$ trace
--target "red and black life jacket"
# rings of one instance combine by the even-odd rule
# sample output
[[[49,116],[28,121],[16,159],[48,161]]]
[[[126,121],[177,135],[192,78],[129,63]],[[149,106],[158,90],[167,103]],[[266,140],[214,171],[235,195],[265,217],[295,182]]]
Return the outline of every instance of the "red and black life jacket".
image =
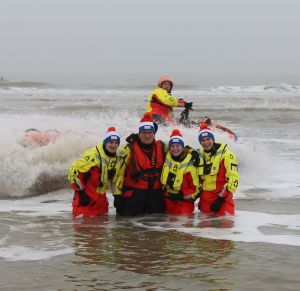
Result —
[[[126,171],[124,179],[124,186],[128,188],[143,189],[151,189],[155,190],[161,188],[160,176],[164,162],[165,155],[163,142],[159,141],[155,141],[149,158],[149,153],[144,150],[140,148],[137,141],[132,141],[134,142],[127,144],[130,149],[130,159],[129,164]]]

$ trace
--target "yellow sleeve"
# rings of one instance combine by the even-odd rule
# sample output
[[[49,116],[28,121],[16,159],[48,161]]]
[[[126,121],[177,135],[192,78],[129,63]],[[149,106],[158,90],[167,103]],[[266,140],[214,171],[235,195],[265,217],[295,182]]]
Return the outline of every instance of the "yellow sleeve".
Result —
[[[100,167],[100,162],[99,157],[95,148],[94,148],[85,152],[81,158],[73,163],[69,168],[68,171],[68,179],[71,183],[79,181],[78,177],[80,173],[84,173],[88,171],[93,167],[96,166]]]
[[[197,171],[197,168],[193,165],[189,167],[190,172],[192,177],[193,183],[195,187],[195,191],[192,196],[193,199],[196,200],[194,199],[198,198],[199,194],[201,188],[199,178]]]
[[[167,142],[160,140],[162,142],[163,146],[163,148],[165,155],[167,154],[169,150],[168,146],[168,142]]]
[[[178,98],[169,94],[167,91],[160,88],[156,88],[151,94],[150,98],[152,98],[153,95],[156,95],[156,98],[162,103],[170,107],[176,107],[183,106],[185,102],[181,101],[180,103],[179,98]]]
[[[236,190],[238,186],[240,180],[238,172],[237,160],[236,157],[231,151],[227,150],[224,156],[224,163],[226,170],[226,174],[227,182],[225,185],[226,188],[232,193],[234,193]]]
[[[115,195],[121,195],[122,193],[123,186],[124,182],[124,178],[127,167],[129,163],[130,155],[130,151],[129,147],[126,145],[121,147],[118,151],[118,157],[116,163],[116,172],[112,185],[112,194]]]

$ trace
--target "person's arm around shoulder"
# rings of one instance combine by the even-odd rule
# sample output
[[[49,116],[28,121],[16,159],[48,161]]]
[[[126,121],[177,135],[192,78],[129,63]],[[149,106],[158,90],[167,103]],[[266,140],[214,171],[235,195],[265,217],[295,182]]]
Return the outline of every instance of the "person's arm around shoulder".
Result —
[[[181,190],[183,194],[183,198],[186,200],[190,200],[191,199],[195,201],[198,198],[200,190],[200,186],[199,179],[197,173],[197,168],[192,164],[188,167],[188,171],[184,174],[183,179]]]
[[[166,141],[158,140],[162,145],[163,150],[164,152],[164,156],[166,156],[169,150],[168,145],[168,143],[164,142]]]
[[[200,151],[196,150],[193,148],[187,145],[186,144],[185,149],[187,152],[187,153],[191,155],[191,161],[192,161],[194,166],[197,167],[199,166],[200,159],[199,152]]]
[[[129,163],[130,155],[130,149],[128,145],[129,144],[127,144],[118,149],[117,154],[116,167],[116,171],[113,182],[112,193],[114,195],[121,195],[123,186],[125,173]]]

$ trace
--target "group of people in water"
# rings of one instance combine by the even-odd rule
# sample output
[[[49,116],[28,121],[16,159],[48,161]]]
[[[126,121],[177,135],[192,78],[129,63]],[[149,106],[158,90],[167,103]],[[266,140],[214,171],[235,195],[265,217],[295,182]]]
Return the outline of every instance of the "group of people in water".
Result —
[[[102,141],[93,148],[85,152],[81,158],[73,163],[68,170],[68,178],[74,191],[74,198],[72,204],[72,211],[73,217],[81,216],[85,217],[101,215],[108,212],[108,200],[106,194],[109,184],[114,198],[114,205],[117,214],[124,216],[132,216],[157,213],[180,214],[192,214],[195,209],[195,201],[199,198],[198,207],[201,212],[214,214],[220,216],[228,214],[234,215],[234,209],[233,194],[239,185],[239,177],[236,157],[233,152],[228,149],[226,144],[216,142],[213,131],[206,124],[202,124],[197,136],[201,149],[197,151],[186,144],[180,130],[174,129],[171,133],[167,144],[155,138],[158,128],[158,124],[172,117],[172,107],[179,107],[192,108],[192,102],[188,102],[170,95],[174,83],[169,76],[160,77],[158,87],[150,94],[147,111],[141,119],[137,133],[133,133],[126,138],[126,144],[120,147],[120,136],[115,127],[109,127]]]

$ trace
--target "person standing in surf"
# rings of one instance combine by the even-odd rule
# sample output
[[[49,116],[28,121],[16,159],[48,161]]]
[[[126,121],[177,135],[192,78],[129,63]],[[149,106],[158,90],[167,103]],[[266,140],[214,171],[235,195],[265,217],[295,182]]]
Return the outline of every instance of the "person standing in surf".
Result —
[[[161,76],[158,82],[157,89],[153,90],[149,97],[147,108],[146,112],[151,112],[153,117],[154,121],[163,124],[174,123],[173,119],[173,107],[184,107],[191,110],[193,103],[191,102],[186,102],[182,99],[172,96],[171,93],[173,86],[173,79],[169,76]]]
[[[161,173],[165,157],[166,147],[164,143],[159,140],[155,140],[155,136],[158,126],[154,123],[150,112],[146,112],[140,121],[138,134],[132,134],[126,138],[127,144],[120,149],[119,154],[119,161],[120,165],[119,170],[116,175],[116,182],[114,196],[114,205],[118,214],[122,215],[131,216],[156,213],[163,213],[165,209],[162,186],[160,180]]]
[[[197,169],[194,165],[194,159],[190,147],[185,147],[184,140],[181,133],[178,129],[174,129],[170,135],[169,146],[169,150],[166,156],[161,176],[161,182],[165,189],[165,195],[166,213],[171,214],[192,214],[194,211],[194,200],[198,197],[199,189],[199,179],[197,173]]]
[[[228,214],[233,215],[235,214],[234,207],[233,194],[237,189],[240,180],[238,172],[237,160],[233,152],[227,149],[227,144],[223,143],[216,143],[214,135],[210,128],[204,123],[200,128],[198,135],[199,142],[202,147],[199,153],[199,162],[197,170],[202,186],[202,191],[198,207],[201,212],[210,213],[214,213],[218,215],[223,215]]]
[[[93,148],[85,152],[81,158],[73,163],[68,170],[68,179],[70,182],[74,191],[74,198],[72,204],[72,212],[74,218],[80,215],[84,217],[96,216],[108,212],[108,201],[106,195],[106,187],[112,182],[114,178],[117,166],[117,150],[120,144],[120,136],[114,127],[109,127],[103,141],[98,144]]]

